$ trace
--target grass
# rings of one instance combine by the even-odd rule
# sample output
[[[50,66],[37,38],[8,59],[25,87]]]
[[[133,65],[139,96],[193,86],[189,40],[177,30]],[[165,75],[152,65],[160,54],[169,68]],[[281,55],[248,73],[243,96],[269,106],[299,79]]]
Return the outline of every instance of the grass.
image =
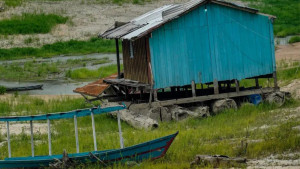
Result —
[[[35,80],[56,79],[65,78],[67,72],[68,73],[69,69],[72,69],[80,67],[85,67],[89,65],[98,65],[111,62],[110,61],[108,57],[100,59],[91,58],[73,59],[69,59],[66,61],[44,62],[36,61],[36,60],[24,62],[17,62],[9,64],[4,64],[0,65],[0,79],[9,80],[15,80],[22,81]]]
[[[25,0],[4,0],[5,5],[9,7],[15,7],[20,6],[23,2]]]
[[[72,40],[64,42],[57,42],[52,44],[48,44],[43,46],[40,48],[31,48],[33,47],[22,48],[0,49],[0,60],[9,60],[27,58],[33,57],[40,58],[51,57],[59,55],[75,55],[79,54],[102,53],[110,53],[115,52],[115,44],[113,40],[107,40],[96,38],[91,38],[90,40],[86,41]]]
[[[107,65],[109,66],[105,66],[98,68],[100,69],[94,70],[90,70],[86,68],[82,68],[74,70],[69,72],[67,77],[68,77],[72,79],[94,79],[103,78],[109,76],[109,75],[117,73],[117,66],[115,65]],[[122,65],[121,68],[122,70]]]
[[[129,146],[150,140],[179,131],[179,134],[164,158],[153,161],[147,161],[137,166],[130,168],[189,168],[189,164],[193,159],[196,154],[224,154],[233,157],[262,158],[274,154],[278,154],[286,152],[292,153],[300,150],[300,139],[299,132],[292,128],[300,125],[300,118],[285,118],[293,115],[292,111],[275,110],[279,108],[274,105],[264,103],[257,106],[248,104],[244,104],[237,110],[227,110],[215,116],[202,119],[192,118],[178,122],[161,123],[159,128],[153,131],[137,130],[122,122],[123,133],[125,146]],[[85,103],[83,99],[65,99],[51,100],[48,102],[27,96],[16,96],[0,101],[0,115],[6,115],[13,111],[19,115],[66,111],[81,108],[85,108],[90,106]],[[53,154],[61,154],[64,148],[70,153],[76,152],[73,119],[55,121],[52,124],[55,131],[52,136]],[[108,149],[119,148],[117,121],[109,116],[105,115],[95,115],[97,137],[97,141],[99,149]],[[84,152],[93,150],[93,141],[90,117],[78,118],[80,152]],[[30,156],[30,137],[24,134],[12,136],[12,148],[13,156]],[[37,134],[34,138],[36,142],[35,151],[38,155],[48,155],[47,134]],[[296,100],[289,100],[284,104],[283,108],[291,108],[300,106],[300,102]],[[0,147],[0,160],[7,156],[7,143]],[[129,168],[128,166],[116,165],[107,168]],[[241,147],[241,140],[248,143],[248,147]],[[92,165],[88,168],[100,168],[96,165]],[[267,128],[259,128],[264,125],[271,126]],[[37,145],[37,141],[43,143]],[[79,167],[77,168],[84,168],[84,166]]]
[[[69,19],[66,17],[64,17],[53,14],[24,14],[21,16],[15,16],[9,19],[0,20],[0,34],[5,35],[26,34],[49,33],[54,26],[58,24],[64,24]]]
[[[300,36],[293,36],[289,41],[290,45],[292,43],[300,42]]]
[[[300,12],[300,4],[298,0],[244,0],[242,1],[250,3],[249,6],[260,10],[260,12],[261,12],[277,16],[277,18],[274,23],[274,31],[275,35],[279,37],[283,37],[289,35],[295,35],[300,33],[300,18],[299,20]]]

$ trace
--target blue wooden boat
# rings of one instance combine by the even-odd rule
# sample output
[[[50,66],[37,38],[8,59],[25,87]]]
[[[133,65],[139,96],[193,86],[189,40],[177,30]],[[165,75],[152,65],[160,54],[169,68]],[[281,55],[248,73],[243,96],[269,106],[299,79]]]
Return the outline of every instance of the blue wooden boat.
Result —
[[[94,115],[106,113],[114,111],[118,111],[127,108],[123,105],[119,106],[104,108],[96,107],[88,109],[78,110],[73,111],[64,113],[58,113],[42,115],[32,116],[4,117],[0,118],[0,122],[7,122],[7,132],[8,144],[9,158],[5,158],[4,160],[0,160],[0,168],[26,168],[47,167],[56,162],[63,160],[63,155],[52,155],[51,148],[51,143],[50,120],[54,120],[70,118],[74,118],[75,130],[76,145],[77,153],[69,154],[68,157],[71,162],[75,164],[87,163],[100,162],[103,164],[108,164],[118,162],[134,161],[139,162],[146,159],[156,159],[164,156],[175,138],[177,136],[178,132],[170,135],[136,145],[128,147],[124,147],[119,112],[118,115],[118,119],[120,142],[121,148],[119,149],[106,150],[102,151],[97,151],[97,146],[95,134]],[[10,139],[9,132],[9,122],[12,121],[30,121],[31,133],[32,157],[11,157]],[[34,147],[32,127],[32,121],[37,120],[48,120],[48,132],[49,156],[34,156]],[[94,144],[94,151],[89,152],[79,153],[79,148],[77,122],[77,117],[89,116],[87,115],[91,115],[92,119],[93,134]]]

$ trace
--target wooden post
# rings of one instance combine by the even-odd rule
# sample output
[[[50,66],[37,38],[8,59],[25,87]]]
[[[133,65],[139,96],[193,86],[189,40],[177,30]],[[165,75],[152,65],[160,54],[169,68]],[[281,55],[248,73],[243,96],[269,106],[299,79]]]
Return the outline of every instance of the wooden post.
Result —
[[[235,80],[236,89],[236,93],[237,92],[241,91],[239,89],[239,82],[236,78]]]
[[[96,136],[95,127],[94,114],[92,111],[91,114],[92,124],[93,136],[94,146],[94,150],[97,151],[97,147]]]
[[[193,80],[191,85],[192,89],[192,96],[195,97],[196,97],[196,93],[195,86],[196,88],[195,83],[195,81]]]
[[[76,146],[76,152],[79,153],[79,145],[78,132],[77,121],[77,117],[78,116],[74,115],[74,120],[75,132]]]
[[[32,157],[34,157],[34,144],[33,131],[33,123],[31,119],[30,124],[31,138],[31,145]]]
[[[255,78],[255,82],[257,90],[259,87],[259,82],[258,78]]]
[[[117,58],[117,63],[118,75],[118,79],[122,78],[121,77],[120,68],[120,63],[119,50],[119,46],[118,39],[115,39],[116,47],[116,58],[117,56],[116,60]]]
[[[10,138],[10,132],[9,125],[9,121],[7,121],[7,135],[8,149],[8,153],[10,159],[11,157],[11,151]]]
[[[52,150],[51,139],[51,128],[50,119],[47,119],[48,129],[48,142],[49,156],[53,155],[52,154]]]
[[[218,81],[215,79],[213,83],[214,87],[214,94],[219,94],[219,88]]]
[[[279,89],[277,81],[277,74],[275,70],[273,73],[274,85],[274,87],[276,90]]]
[[[155,89],[154,90],[154,101],[158,101],[158,96],[157,91],[159,90]]]
[[[120,146],[123,150],[124,146],[124,143],[122,135],[121,123],[120,116],[120,112],[118,111],[117,115],[118,121],[119,135],[120,142]]]

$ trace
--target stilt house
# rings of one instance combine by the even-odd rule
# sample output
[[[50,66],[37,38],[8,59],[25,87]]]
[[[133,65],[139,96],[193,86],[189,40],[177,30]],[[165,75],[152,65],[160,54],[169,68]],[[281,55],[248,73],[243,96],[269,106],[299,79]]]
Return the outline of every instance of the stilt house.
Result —
[[[117,79],[107,79],[103,82],[116,86],[125,96],[136,93],[142,94],[147,93],[157,101],[157,92],[162,96],[174,96],[174,92],[181,92],[185,91],[183,97],[194,97],[211,95],[226,96],[219,94],[231,92],[231,83],[235,92],[239,92],[245,89],[239,87],[239,81],[243,79],[255,79],[257,85],[253,88],[260,88],[258,82],[258,78],[275,78],[275,87],[277,87],[276,80],[276,70],[274,50],[273,22],[276,17],[261,13],[256,9],[250,8],[243,5],[221,0],[193,0],[183,4],[174,4],[164,6],[149,12],[134,19],[127,23],[116,23],[114,28],[108,30],[99,36],[103,38],[116,40],[117,56],[119,61],[119,49],[118,42],[121,41],[122,45],[124,74],[121,77],[120,64],[118,64],[119,71]],[[252,91],[244,94],[252,94],[257,93]],[[243,95],[242,93],[232,95],[234,96]],[[203,85],[206,87],[203,91]],[[226,97],[232,97],[227,94]]]

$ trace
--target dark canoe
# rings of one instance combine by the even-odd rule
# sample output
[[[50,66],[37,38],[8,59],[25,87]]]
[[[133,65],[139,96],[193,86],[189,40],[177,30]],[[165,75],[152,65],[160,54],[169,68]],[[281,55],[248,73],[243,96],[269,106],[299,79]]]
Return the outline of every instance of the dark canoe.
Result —
[[[179,132],[175,132],[177,133],[171,135],[159,138],[151,141],[125,148],[121,149],[109,150],[101,151],[97,151],[82,153],[69,154],[68,156],[72,162],[77,163],[89,163],[98,162],[105,163],[109,164],[110,163],[131,161],[135,161],[137,162],[148,159],[156,159],[164,156],[175,138]],[[45,156],[27,157],[7,158],[4,160],[0,161],[0,168],[26,168],[43,167],[47,167],[51,164],[56,162],[56,159],[62,160],[63,155],[53,155],[51,156]]]
[[[8,87],[7,86],[6,91],[21,91],[34,90],[38,90],[42,89],[43,85],[35,85],[31,86],[19,87]]]

